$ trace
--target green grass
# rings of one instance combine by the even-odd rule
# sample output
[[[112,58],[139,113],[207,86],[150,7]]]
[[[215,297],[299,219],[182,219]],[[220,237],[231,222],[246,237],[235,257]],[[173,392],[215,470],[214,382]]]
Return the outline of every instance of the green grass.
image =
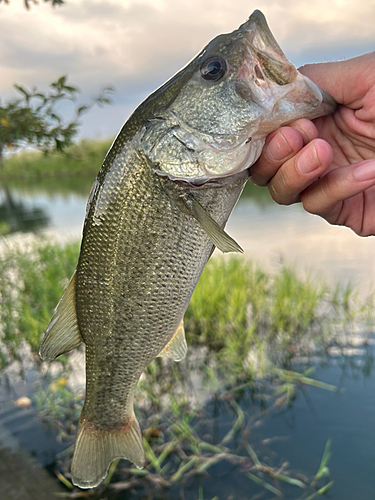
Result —
[[[187,358],[179,364],[159,357],[147,367],[135,394],[135,409],[142,425],[148,466],[141,471],[123,461],[111,468],[111,483],[107,492],[136,489],[139,493],[134,498],[142,498],[142,491],[160,490],[178,487],[182,496],[187,481],[201,482],[217,463],[226,462],[241,472],[249,483],[249,491],[259,488],[259,498],[290,498],[294,500],[310,500],[321,497],[333,484],[329,477],[330,448],[328,443],[317,473],[310,477],[284,467],[280,470],[277,458],[273,464],[262,458],[266,453],[263,445],[252,441],[250,429],[262,425],[267,415],[291,404],[303,388],[309,385],[332,391],[337,389],[313,379],[311,369],[299,374],[293,370],[292,362],[300,355],[312,355],[318,350],[325,352],[332,343],[341,345],[343,332],[350,334],[352,327],[368,320],[373,301],[359,301],[352,288],[329,287],[311,278],[302,278],[285,266],[276,276],[258,268],[252,262],[239,258],[213,258],[206,267],[195,291],[185,317],[185,325],[189,350]],[[20,359],[20,347],[25,341],[35,353],[54,309],[76,265],[79,251],[78,242],[61,245],[44,240],[25,248],[11,247],[3,250],[0,260],[0,359],[2,369],[15,359]],[[65,382],[69,375],[67,357],[63,356],[57,373],[49,384],[40,386],[33,399],[42,419],[59,429],[59,435],[71,444],[75,435],[83,394],[73,394]],[[190,394],[199,391],[207,396],[232,420],[225,434],[218,439],[207,436],[206,423],[210,418],[201,397],[190,398]],[[59,460],[61,480],[68,485],[72,447]],[[191,388],[191,373],[199,377],[201,388]],[[211,497],[199,485],[196,498]],[[247,407],[250,400],[254,411],[247,413]],[[100,488],[91,498],[101,498]],[[75,495],[75,490],[65,496]]]
[[[287,368],[297,355],[310,354],[317,348],[323,350],[335,340],[337,331],[342,336],[360,316],[363,320],[370,312],[367,301],[360,302],[353,289],[349,289],[338,286],[332,289],[320,281],[307,277],[301,278],[292,270],[286,267],[282,268],[278,274],[273,275],[258,268],[250,261],[236,258],[226,259],[217,258],[210,260],[202,275],[185,316],[185,325],[190,345],[199,345],[210,346],[223,366],[231,366],[231,371],[237,374],[242,372],[264,374],[269,368],[269,363],[274,362]]]
[[[0,172],[0,180],[5,181],[19,178],[32,180],[35,179],[43,179],[50,177],[90,176],[95,178],[101,166],[105,156],[111,144],[111,140],[93,141],[89,141],[85,140],[80,143],[69,148],[66,155],[58,154],[50,154],[46,155],[39,152],[26,152],[13,155],[11,158],[5,160],[3,167]]]
[[[195,290],[184,320],[189,346],[207,346],[221,366],[229,366],[234,374],[249,373],[256,368],[258,374],[268,369],[271,361],[286,368],[296,355],[311,352],[312,345],[324,349],[335,339],[335,333],[350,330],[352,324],[359,318],[365,319],[371,312],[372,301],[359,301],[353,289],[339,287],[329,288],[320,281],[309,278],[301,278],[292,270],[284,266],[278,274],[273,275],[258,268],[249,260],[234,258],[214,258],[209,261]],[[43,240],[24,249],[17,247],[5,248],[0,259],[0,301],[1,341],[14,354],[23,339],[29,344],[36,353],[41,338],[56,305],[76,266],[79,250],[79,242],[61,245]]]
[[[25,341],[35,354],[38,350],[39,344],[54,309],[75,268],[79,249],[79,242],[69,243],[63,247],[59,245],[46,242],[33,245],[26,250],[15,247],[5,249],[0,261],[0,311],[1,333],[0,340],[3,345],[0,351],[0,365],[3,369],[11,359],[18,359],[19,346]]]
[[[273,275],[258,268],[249,260],[234,258],[214,258],[209,261],[195,290],[184,320],[189,346],[207,346],[222,366],[231,366],[231,371],[236,374],[251,369],[251,358],[248,353],[256,351],[258,374],[260,359],[265,370],[270,360],[286,367],[297,354],[311,351],[311,343],[322,348],[331,342],[337,329],[342,330],[349,327],[359,317],[365,317],[370,311],[369,302],[357,302],[353,289],[337,287],[331,289],[319,281],[300,277],[290,269],[284,267],[278,274]],[[64,246],[46,241],[42,241],[24,249],[16,247],[5,248],[0,259],[0,304],[1,340],[13,353],[22,340],[26,340],[35,352],[54,309],[78,261],[79,242],[69,243]]]

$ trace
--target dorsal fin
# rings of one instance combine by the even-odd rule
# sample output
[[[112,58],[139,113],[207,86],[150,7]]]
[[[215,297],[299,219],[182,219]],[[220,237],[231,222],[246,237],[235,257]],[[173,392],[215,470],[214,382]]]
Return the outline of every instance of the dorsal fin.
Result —
[[[79,329],[76,312],[76,271],[75,271],[65,291],[55,309],[52,317],[48,326],[44,337],[40,345],[39,354],[42,360],[53,360],[58,356],[73,349],[78,346],[83,342]]]
[[[159,354],[158,357],[164,356],[172,359],[176,361],[181,361],[186,356],[187,352],[187,345],[186,341],[184,328],[183,323],[183,318],[177,328],[175,332],[170,340]]]

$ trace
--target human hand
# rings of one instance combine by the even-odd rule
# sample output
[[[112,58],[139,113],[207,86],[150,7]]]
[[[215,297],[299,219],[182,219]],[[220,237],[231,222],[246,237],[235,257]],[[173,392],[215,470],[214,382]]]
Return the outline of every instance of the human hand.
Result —
[[[307,65],[300,68],[300,72],[308,77],[333,96],[340,105],[333,115],[322,117],[312,121],[301,119],[277,130],[267,138],[261,157],[250,169],[251,181],[259,185],[267,185],[272,197],[277,203],[288,205],[300,201],[308,212],[319,215],[332,224],[345,225],[361,236],[375,235],[375,52],[352,59],[339,62]]]

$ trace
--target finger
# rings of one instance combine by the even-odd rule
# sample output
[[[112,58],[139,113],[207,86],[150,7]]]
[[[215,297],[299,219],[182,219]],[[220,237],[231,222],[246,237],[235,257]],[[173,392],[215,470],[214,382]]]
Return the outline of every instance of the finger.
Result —
[[[360,107],[360,103],[366,91],[363,87],[365,81],[364,76],[374,64],[374,53],[369,53],[350,59],[342,61],[312,64],[308,64],[298,68],[301,73],[309,78],[323,89],[334,97],[338,103],[349,105],[358,104],[354,107]],[[368,85],[373,84],[373,78],[368,78]]]
[[[342,206],[342,202],[363,192],[367,189],[375,185],[375,160],[366,160],[355,164],[338,168],[331,171],[318,181],[305,190],[301,195],[301,200],[306,211],[323,217],[332,224],[343,223],[340,219],[340,211]]]
[[[306,119],[300,119],[293,122],[286,127],[282,127],[271,134],[267,138],[262,154],[258,160],[250,169],[250,178],[253,183],[264,187],[273,176],[274,176],[281,165],[296,154],[304,145],[318,136],[318,132],[316,126],[310,121]]]
[[[283,164],[269,183],[268,186],[271,196],[278,204],[289,205],[300,200],[300,194],[326,172],[332,162],[333,155],[331,146],[322,139],[315,139],[304,147],[298,154]]]

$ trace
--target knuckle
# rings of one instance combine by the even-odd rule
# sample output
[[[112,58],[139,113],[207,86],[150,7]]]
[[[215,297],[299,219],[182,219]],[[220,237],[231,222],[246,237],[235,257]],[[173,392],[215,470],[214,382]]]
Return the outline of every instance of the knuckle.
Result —
[[[280,168],[279,173],[279,183],[281,187],[281,191],[287,195],[289,196],[295,194],[298,189],[296,186],[295,181],[291,175],[285,170]]]
[[[306,144],[315,139],[318,138],[318,131],[314,123],[311,121],[307,119],[299,119],[295,124],[296,129],[300,132],[304,140],[305,145]]]
[[[322,215],[317,207],[317,205],[316,200],[314,195],[305,193],[302,193],[301,198],[301,202],[305,211],[311,214],[318,215]]]
[[[359,236],[364,237],[368,237],[373,235],[374,233],[368,229],[366,227],[366,229],[362,227],[359,231],[356,231],[356,229],[352,227],[350,228]]]
[[[299,201],[300,197],[299,193],[289,194],[282,193],[278,192],[274,185],[272,183],[268,184],[268,189],[271,197],[277,204],[282,205],[290,205]]]
[[[271,184],[268,184],[268,189],[271,197],[273,201],[274,201],[279,204],[281,204],[279,200],[279,196],[273,184],[269,183]]]
[[[333,195],[331,187],[332,187],[332,184],[330,176],[324,176],[319,182],[319,189],[313,191],[310,196],[307,196],[304,202],[306,205],[306,210],[312,213],[320,215],[325,213],[329,211],[331,207],[336,205],[339,201]]]
[[[267,185],[268,180],[261,176],[255,173],[251,173],[249,177],[249,180],[255,185],[263,187]]]

